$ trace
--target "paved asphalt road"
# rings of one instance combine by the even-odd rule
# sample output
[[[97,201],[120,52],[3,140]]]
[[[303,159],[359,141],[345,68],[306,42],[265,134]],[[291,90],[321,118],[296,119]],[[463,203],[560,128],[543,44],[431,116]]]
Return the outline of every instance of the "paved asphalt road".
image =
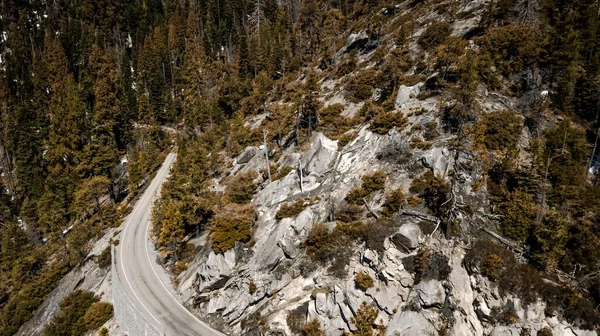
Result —
[[[117,254],[117,268],[121,282],[126,293],[149,323],[153,324],[167,336],[210,336],[223,334],[211,328],[197,318],[182,305],[180,296],[174,291],[168,276],[162,267],[156,263],[156,252],[152,243],[149,239],[150,221],[153,200],[159,196],[161,186],[168,174],[176,155],[172,153],[167,156],[165,161],[144,193],[137,202],[132,212],[125,221]]]

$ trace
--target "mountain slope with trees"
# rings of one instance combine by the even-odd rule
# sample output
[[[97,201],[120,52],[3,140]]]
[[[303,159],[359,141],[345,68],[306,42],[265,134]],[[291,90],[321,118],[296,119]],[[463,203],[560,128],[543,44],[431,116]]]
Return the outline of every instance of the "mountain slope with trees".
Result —
[[[441,176],[414,168],[404,185],[394,185],[394,193],[375,178],[357,178],[357,188],[340,198],[333,216],[323,216],[318,222],[337,222],[335,229],[316,225],[298,236],[300,249],[319,267],[348,266],[337,243],[379,245],[372,237],[391,236],[395,229],[374,220],[375,214],[395,220],[406,208],[435,217],[447,241],[481,237],[478,228],[493,230],[511,241],[533,270],[569,289],[557,309],[573,323],[598,328],[600,233],[597,184],[600,99],[600,9],[597,1],[521,0],[457,1],[453,0],[357,1],[272,0],[26,1],[7,0],[0,4],[0,319],[0,335],[13,335],[68,271],[84,262],[93,242],[110,227],[118,226],[130,203],[174,142],[179,158],[155,210],[153,235],[177,281],[187,279],[195,270],[185,271],[200,254],[187,240],[207,236],[206,249],[217,255],[244,247],[252,250],[260,232],[264,202],[255,200],[272,183],[290,178],[297,168],[285,160],[293,153],[306,153],[319,133],[336,142],[341,153],[367,132],[397,144],[377,154],[377,164],[390,180],[418,156],[443,145],[459,163]],[[526,270],[508,267],[509,256],[497,251],[482,250],[485,259],[472,258],[471,263],[492,281]],[[304,199],[292,199],[277,217],[284,222],[305,210],[322,206],[330,195],[322,191]],[[264,141],[271,150],[267,156],[273,167],[237,168],[245,148],[260,146]],[[410,111],[397,102],[435,100],[435,109]],[[353,317],[353,324],[374,324],[369,306]],[[246,317],[245,326],[262,321],[259,316]],[[304,328],[306,335],[318,324],[312,319]],[[520,293],[515,283],[499,284]]]

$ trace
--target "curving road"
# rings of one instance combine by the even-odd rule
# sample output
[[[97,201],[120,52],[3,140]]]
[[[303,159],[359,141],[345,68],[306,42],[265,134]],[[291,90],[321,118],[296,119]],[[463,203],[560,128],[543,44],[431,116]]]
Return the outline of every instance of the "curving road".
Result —
[[[162,184],[168,175],[171,166],[176,157],[174,153],[170,153],[146,190],[136,204],[131,214],[126,219],[117,252],[117,271],[123,287],[126,293],[146,319],[167,336],[222,336],[225,335],[211,328],[196,317],[182,305],[182,301],[178,294],[174,291],[168,276],[162,267],[156,263],[156,252],[149,236],[151,212],[153,201],[159,195]]]

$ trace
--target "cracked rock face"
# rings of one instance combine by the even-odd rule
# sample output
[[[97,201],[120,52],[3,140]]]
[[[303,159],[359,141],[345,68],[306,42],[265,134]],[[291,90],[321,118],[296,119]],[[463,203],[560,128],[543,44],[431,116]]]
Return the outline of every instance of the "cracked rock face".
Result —
[[[255,244],[251,247],[239,247],[217,256],[207,245],[183,275],[180,291],[190,293],[197,310],[205,319],[219,321],[223,330],[231,334],[250,334],[253,319],[261,315],[273,335],[295,335],[299,325],[316,318],[328,336],[356,330],[351,321],[364,301],[378,308],[377,322],[387,326],[386,335],[436,335],[447,320],[453,321],[447,335],[519,335],[525,327],[533,333],[548,326],[558,335],[571,335],[571,327],[545,314],[543,302],[524,306],[518,298],[500,296],[497,287],[480,275],[470,276],[463,265],[465,250],[461,243],[425,236],[414,217],[398,216],[394,222],[398,229],[384,241],[383,251],[375,251],[362,245],[356,247],[347,267],[347,275],[341,279],[327,273],[327,269],[316,265],[306,270],[307,257],[301,245],[311,228],[319,222],[335,227],[335,223],[327,223],[331,205],[339,207],[349,189],[360,181],[361,175],[386,166],[376,159],[377,152],[396,143],[395,137],[402,136],[393,132],[385,136],[376,136],[363,129],[356,140],[345,149],[337,149],[337,143],[320,134],[316,134],[308,150],[303,153],[289,152],[282,155],[280,162],[300,162],[307,175],[303,179],[304,185],[301,193],[298,174],[295,170],[280,180],[264,185],[252,201],[258,208],[258,218],[254,233]],[[404,261],[414,257],[424,244],[431,250],[447,258],[450,271],[447,277],[415,280],[415,271],[406,267]],[[319,196],[320,200],[313,203],[295,217],[276,220],[275,215],[282,203],[308,196]],[[517,324],[509,326],[496,325],[494,311],[507,306],[516,314]],[[374,286],[364,291],[357,288],[353,277],[360,272],[368,273],[374,280]],[[405,177],[388,175],[386,190],[399,187],[408,189],[409,181]],[[242,172],[253,166],[260,167],[260,156],[256,155],[245,164],[231,170]],[[448,156],[442,146],[427,153],[439,153],[431,157],[431,163],[439,162]],[[373,204],[374,211],[380,211],[384,196]],[[249,283],[254,283],[256,289],[250,294]],[[589,335],[578,330],[572,335]]]
[[[380,213],[390,191],[400,188],[407,194],[414,179],[429,170],[442,177],[447,176],[455,163],[455,157],[447,138],[439,138],[425,151],[409,147],[411,136],[408,130],[392,130],[385,135],[372,134],[365,125],[356,130],[357,137],[343,148],[323,134],[316,132],[303,152],[295,148],[283,149],[277,164],[295,168],[280,180],[261,184],[251,202],[257,207],[257,220],[253,226],[253,246],[238,246],[222,255],[216,255],[207,242],[188,270],[180,276],[180,291],[188,294],[196,312],[231,335],[257,334],[268,325],[270,335],[296,335],[307,321],[317,319],[326,335],[336,335],[357,330],[352,321],[364,301],[380,310],[376,321],[387,327],[386,335],[438,335],[443,326],[450,325],[446,333],[455,336],[480,335],[519,335],[527,328],[533,335],[543,328],[551,328],[555,335],[596,335],[573,328],[555,317],[546,316],[543,301],[524,306],[518,298],[501,296],[497,287],[479,274],[470,276],[462,263],[468,246],[457,240],[446,240],[438,234],[430,237],[419,217],[398,214],[393,217],[394,230],[382,242],[383,248],[376,250],[360,244],[351,249],[345,276],[337,277],[329,273],[327,268],[308,259],[302,245],[312,227],[321,222],[333,229],[337,224],[331,221],[331,210],[338,211],[347,204],[345,197],[350,189],[361,184],[363,175],[382,168],[387,174],[385,188],[370,198],[370,216]],[[424,125],[433,119],[439,103],[434,97],[421,101],[416,98],[422,84],[401,87],[395,101],[402,114],[413,108],[423,109],[423,114],[408,116],[409,122]],[[248,147],[238,156],[230,172],[234,174],[260,170],[265,166],[264,152],[254,147]],[[409,263],[425,245],[448,265],[435,265],[450,271],[433,270],[425,277],[417,276],[415,267]],[[469,186],[478,178],[474,176],[458,176],[463,183],[456,189],[456,197],[477,207],[485,207],[485,191],[473,191]],[[282,204],[302,199],[314,201],[295,217],[276,220],[276,214]],[[497,323],[497,312],[505,308],[515,312],[516,322],[508,326]],[[364,291],[356,287],[354,276],[359,273],[368,273],[373,280],[373,287]],[[333,94],[331,103],[339,102],[347,106],[341,95]],[[459,158],[459,163],[468,165],[467,158]],[[360,41],[358,34],[352,41]],[[251,282],[256,289],[250,291]]]

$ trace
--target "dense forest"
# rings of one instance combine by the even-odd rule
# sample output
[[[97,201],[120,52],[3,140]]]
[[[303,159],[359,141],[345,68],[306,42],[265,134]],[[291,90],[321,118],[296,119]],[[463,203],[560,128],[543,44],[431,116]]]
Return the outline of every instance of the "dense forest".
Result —
[[[246,145],[262,143],[264,130],[249,130],[244,119],[266,112],[267,141],[274,147],[303,146],[316,129],[342,142],[350,141],[344,132],[359,123],[369,123],[376,134],[404,124],[402,119],[389,113],[399,85],[425,79],[436,73],[436,80],[426,83],[433,90],[449,90],[454,100],[439,112],[442,130],[456,137],[456,145],[476,152],[503,235],[526,246],[528,260],[539,270],[571,275],[575,288],[600,305],[600,190],[596,174],[600,108],[600,4],[594,0],[490,0],[477,27],[464,36],[451,36],[448,22],[432,23],[421,35],[418,45],[431,55],[426,61],[408,58],[409,38],[420,25],[413,16],[394,12],[393,2],[373,0],[318,1],[314,0],[163,0],[125,1],[5,0],[0,3],[0,163],[2,182],[0,189],[0,335],[13,335],[65,273],[83,261],[92,243],[106,227],[116,226],[148,176],[161,163],[166,153],[177,145],[179,156],[163,196],[155,209],[155,234],[164,254],[177,261],[187,255],[185,236],[210,229],[216,253],[232,248],[236,241],[250,242],[251,230],[243,225],[252,219],[252,209],[246,204],[255,187],[253,175],[237,179],[221,196],[209,189],[210,179],[223,173],[222,162],[240,153]],[[335,107],[323,108],[315,95],[321,79],[350,74],[360,67],[356,54],[341,60],[334,55],[344,46],[349,34],[367,29],[377,63],[344,84],[354,100],[368,101],[360,115],[351,120],[342,119]],[[460,233],[452,229],[455,220],[444,208],[450,190],[434,177],[424,177],[414,195],[424,201],[431,213],[443,219],[448,237]],[[479,83],[513,97],[525,97],[518,113],[524,116],[524,123],[511,112],[501,116],[483,115],[476,99]],[[536,137],[532,140],[533,164],[526,167],[517,164],[516,137],[524,126]],[[460,1],[406,0],[417,10],[443,13],[451,19]],[[546,114],[557,114],[564,120],[557,128],[544,128]],[[287,85],[301,76],[307,77],[304,85]],[[373,87],[381,90],[378,99],[370,98]],[[386,24],[399,15],[401,24]],[[541,91],[550,93],[547,99],[538,98]],[[404,75],[411,68],[417,69],[414,75]]]

